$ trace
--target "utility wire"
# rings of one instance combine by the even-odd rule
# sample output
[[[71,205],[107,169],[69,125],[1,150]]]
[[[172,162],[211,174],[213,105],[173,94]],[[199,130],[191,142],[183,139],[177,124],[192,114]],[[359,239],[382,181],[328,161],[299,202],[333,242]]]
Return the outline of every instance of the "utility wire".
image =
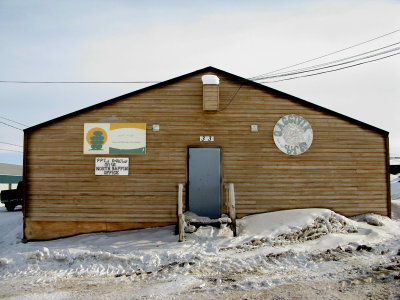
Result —
[[[274,81],[260,82],[261,83],[271,83],[283,81],[291,80],[300,78],[313,76],[331,72],[339,71],[340,70],[349,68],[372,62],[373,62],[387,58],[397,55],[399,55],[400,53],[396,53],[394,54],[393,54],[379,58],[372,60],[360,63],[353,65],[340,68],[333,70],[326,71],[313,74],[306,75],[300,76],[284,79]]]
[[[317,71],[323,69],[331,68],[352,63],[379,56],[400,50],[400,47],[398,47],[393,49],[381,52],[371,55],[356,59],[341,63],[329,65],[324,67],[316,68],[311,69],[303,71],[295,71],[276,75],[266,76],[262,78],[258,79],[259,80],[276,78],[280,77],[284,77],[294,75],[311,72]]]
[[[398,32],[400,31],[400,28],[396,30],[385,34],[366,41],[347,47],[330,53],[321,56],[308,60],[292,65],[282,68],[266,73],[256,76],[249,78],[251,80],[256,77],[263,76],[280,71],[288,69],[292,67],[307,63],[313,61],[329,56],[334,54],[339,53],[352,48],[365,44],[370,42],[384,37]]]
[[[7,120],[20,125],[27,127],[29,127],[29,126],[18,122],[4,117],[0,116],[0,118]]]
[[[242,87],[243,85],[243,83],[242,83],[233,95],[228,103],[225,107],[220,110],[220,112],[224,111],[225,109],[229,107],[232,102],[235,98],[238,93]]]
[[[16,129],[23,131],[23,129],[19,128],[14,126],[1,121],[0,122],[0,123],[13,128]]]
[[[275,76],[282,75],[287,75],[291,73],[305,71],[319,67],[326,66],[328,66],[335,63],[344,61],[357,57],[371,53],[394,46],[400,44],[400,42],[398,42],[393,44],[379,48],[359,54],[344,58],[337,60],[332,61],[325,63],[312,66],[304,68],[292,70],[292,71],[283,72],[268,76],[261,76],[253,77],[252,81],[256,81]],[[393,49],[387,51],[393,51],[399,49],[397,48]],[[364,59],[369,57],[363,57],[365,58],[361,58],[359,59]],[[384,55],[385,52],[380,53]]]
[[[0,142],[1,144],[5,144],[19,147],[23,148],[23,146],[19,145],[6,142]]]
[[[367,54],[399,44],[400,42],[359,54],[338,60],[305,68],[295,70],[276,74],[274,75],[268,76],[268,74],[272,74],[296,66],[332,55],[370,42],[384,37],[399,32],[400,28],[396,30],[363,42],[338,50],[318,57],[286,67],[278,69],[273,71],[249,78],[249,80],[257,81],[272,78],[288,76],[294,75],[302,73],[315,71],[326,68],[329,68],[362,60],[376,56],[385,54],[400,49],[398,48],[368,56],[355,60],[340,64],[334,64],[334,63],[348,60],[352,58]],[[125,84],[136,83],[143,84],[160,83],[160,81],[28,81],[6,80],[0,80],[0,83],[39,84]],[[340,70],[345,68],[337,68],[339,69],[309,75],[290,78],[285,80],[290,80],[298,78],[312,76],[321,74]],[[2,117],[0,118],[28,127],[27,125]],[[377,59],[366,62],[346,67],[346,68],[356,66],[366,63],[376,61],[381,59]],[[3,122],[0,122],[1,123],[20,130],[23,130]],[[396,55],[396,54],[393,55],[385,56],[384,58]],[[322,68],[317,68],[321,66],[325,66]],[[271,82],[277,82],[276,80]]]
[[[23,151],[14,150],[6,149],[0,149],[0,151],[5,151],[16,152],[23,153]]]

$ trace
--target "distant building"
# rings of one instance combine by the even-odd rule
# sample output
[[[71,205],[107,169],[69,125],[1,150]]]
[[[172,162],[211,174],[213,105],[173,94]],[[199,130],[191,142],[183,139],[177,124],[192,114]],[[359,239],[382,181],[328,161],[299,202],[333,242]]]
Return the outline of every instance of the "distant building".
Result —
[[[22,180],[22,174],[23,170],[21,165],[10,164],[4,163],[0,163],[0,191],[17,187],[18,182]]]
[[[100,231],[111,231],[171,225],[177,223],[178,184],[184,184],[183,192],[184,208],[202,216],[217,217],[227,212],[228,194],[225,188],[234,186],[237,217],[278,210],[315,207],[331,209],[348,217],[369,212],[391,216],[388,132],[317,105],[246,79],[212,67],[208,67],[86,108],[26,129],[24,139],[24,237],[28,239],[48,239]]]

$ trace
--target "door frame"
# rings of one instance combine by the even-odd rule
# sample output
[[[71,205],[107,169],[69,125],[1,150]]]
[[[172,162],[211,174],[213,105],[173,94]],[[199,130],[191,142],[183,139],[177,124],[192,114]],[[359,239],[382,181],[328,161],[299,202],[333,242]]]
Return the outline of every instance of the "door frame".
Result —
[[[187,211],[189,207],[189,149],[192,148],[216,148],[220,149],[220,201],[220,208],[221,216],[224,212],[223,211],[224,204],[223,193],[223,156],[222,152],[223,147],[222,146],[214,145],[189,145],[187,146],[186,157],[186,185],[185,190],[186,188],[185,199],[185,206]]]

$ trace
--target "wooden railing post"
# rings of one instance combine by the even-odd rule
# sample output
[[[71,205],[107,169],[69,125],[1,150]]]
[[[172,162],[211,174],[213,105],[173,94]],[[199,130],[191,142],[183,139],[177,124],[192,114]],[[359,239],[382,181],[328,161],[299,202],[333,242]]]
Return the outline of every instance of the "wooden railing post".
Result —
[[[237,236],[236,223],[236,219],[235,200],[234,185],[235,184],[231,183],[229,185],[229,214],[232,222],[231,226],[232,226],[233,235],[236,237]]]
[[[178,187],[178,219],[179,237],[179,242],[182,242],[184,238],[184,226],[183,207],[183,184],[179,184]]]

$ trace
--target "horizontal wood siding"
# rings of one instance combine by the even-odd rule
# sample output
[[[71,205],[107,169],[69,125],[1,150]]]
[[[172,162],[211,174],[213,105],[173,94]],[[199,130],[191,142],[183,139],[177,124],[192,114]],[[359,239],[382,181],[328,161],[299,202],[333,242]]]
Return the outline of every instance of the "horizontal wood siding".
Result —
[[[222,151],[223,183],[235,183],[236,211],[239,218],[249,214],[296,208],[320,207],[329,208],[347,216],[368,212],[387,214],[387,193],[385,137],[378,133],[321,111],[232,80],[220,74],[219,97],[220,112],[203,112],[203,87],[200,74],[167,86],[142,93],[68,118],[35,130],[27,135],[26,168],[25,234],[28,239],[47,239],[87,232],[103,231],[160,226],[177,223],[177,202],[178,184],[187,182],[187,146],[220,146]],[[94,176],[94,161],[96,156],[83,154],[83,123],[106,123],[147,123],[147,153],[143,155],[130,155],[130,165],[129,176]],[[277,121],[283,116],[292,113],[304,116],[313,127],[314,141],[309,150],[302,155],[290,156],[281,152],[274,144],[272,132]],[[199,136],[214,136],[214,142],[199,142]],[[250,124],[258,124],[259,131],[255,134],[250,132]],[[160,124],[160,132],[152,132],[152,124]],[[124,157],[128,155],[109,155]]]
[[[203,110],[216,111],[219,109],[219,85],[203,85]]]

